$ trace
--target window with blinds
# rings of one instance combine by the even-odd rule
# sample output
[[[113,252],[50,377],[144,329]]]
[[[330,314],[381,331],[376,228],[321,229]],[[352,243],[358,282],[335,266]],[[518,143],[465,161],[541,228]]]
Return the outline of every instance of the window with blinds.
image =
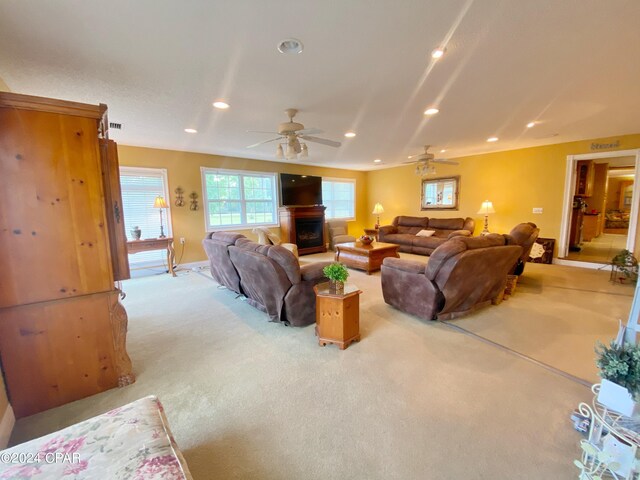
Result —
[[[120,178],[125,228],[128,240],[134,240],[131,231],[137,227],[142,231],[141,239],[156,238],[160,235],[160,209],[153,207],[156,196],[163,196],[170,206],[170,198],[168,194],[167,175],[166,169],[143,168],[133,167],[120,167]],[[156,250],[137,253],[129,255],[129,262],[131,267],[158,266],[166,263],[166,250]],[[164,232],[166,236],[171,236],[170,209],[162,209]]]
[[[323,204],[326,208],[325,213],[326,218],[331,219],[336,219],[355,220],[355,180],[351,179],[343,179],[323,178],[322,183],[322,194]]]

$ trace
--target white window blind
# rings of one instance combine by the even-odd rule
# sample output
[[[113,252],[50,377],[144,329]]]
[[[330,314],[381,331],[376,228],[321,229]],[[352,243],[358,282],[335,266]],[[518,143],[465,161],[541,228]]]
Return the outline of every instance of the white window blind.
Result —
[[[142,230],[141,239],[156,238],[160,235],[160,209],[153,207],[156,196],[163,196],[167,204],[171,205],[171,199],[168,195],[167,180],[167,174],[165,169],[129,167],[120,167],[120,178],[125,228],[128,240],[134,240],[131,231],[137,226]],[[154,250],[129,255],[129,262],[132,267],[142,267],[148,265],[163,265],[166,261],[166,250]],[[162,209],[164,232],[166,236],[171,236],[170,209]]]
[[[351,179],[345,179],[323,178],[322,183],[322,193],[323,203],[326,208],[325,213],[326,218],[331,219],[338,219],[355,220],[355,180]]]
[[[201,170],[204,196],[206,227],[208,231],[228,227],[244,227],[277,224],[276,210],[277,206],[276,181],[275,173],[251,172],[209,169],[202,166]]]

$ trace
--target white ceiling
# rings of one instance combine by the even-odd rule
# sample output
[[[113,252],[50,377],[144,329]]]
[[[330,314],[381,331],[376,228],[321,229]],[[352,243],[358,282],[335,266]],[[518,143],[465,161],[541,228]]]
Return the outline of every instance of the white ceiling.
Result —
[[[249,150],[244,147],[270,137],[245,130],[273,130],[286,119],[284,108],[299,108],[297,122],[324,130],[320,136],[344,142],[340,149],[309,143],[310,158],[301,163],[367,170],[398,164],[427,143],[448,151],[439,158],[640,132],[640,0],[267,0],[112,0],[108,2],[92,0],[15,0],[0,2],[0,76],[15,92],[109,105],[110,120],[124,124],[124,131],[110,133],[119,143],[271,160],[275,159],[275,143]],[[288,37],[300,38],[306,47],[301,55],[282,55],[276,51],[277,42]],[[429,52],[446,42],[447,54],[434,63]],[[215,110],[210,103],[223,98],[232,105],[228,111]],[[441,113],[428,119],[422,112],[437,103]],[[355,129],[357,138],[344,139],[344,131]],[[531,130],[524,127],[531,119],[542,122]],[[488,145],[486,137],[498,135],[501,141]],[[182,131],[190,126],[200,131],[195,135]],[[376,157],[384,161],[380,167],[371,163]]]

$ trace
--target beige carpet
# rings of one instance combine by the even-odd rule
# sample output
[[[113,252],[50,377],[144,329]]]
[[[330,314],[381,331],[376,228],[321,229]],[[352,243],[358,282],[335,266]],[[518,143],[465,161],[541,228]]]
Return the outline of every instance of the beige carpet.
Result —
[[[369,276],[353,271],[350,279],[361,288],[361,341],[342,352],[334,346],[318,347],[312,326],[296,329],[266,322],[266,316],[198,273],[188,272],[176,278],[165,275],[125,281],[130,325],[129,348],[138,382],[17,421],[13,443],[45,434],[148,394],[158,394],[165,406],[171,427],[196,479],[476,479],[575,478],[577,470],[571,462],[578,456],[580,435],[573,430],[567,416],[578,402],[591,398],[585,387],[437,322],[424,322],[388,307],[381,298],[379,273]],[[534,304],[536,269],[531,269],[531,293],[524,287],[506,303],[478,314],[489,318],[506,309],[524,312]],[[573,305],[579,317],[585,312],[568,290],[564,303]],[[537,266],[548,274],[556,266]],[[549,302],[538,300],[540,312]]]

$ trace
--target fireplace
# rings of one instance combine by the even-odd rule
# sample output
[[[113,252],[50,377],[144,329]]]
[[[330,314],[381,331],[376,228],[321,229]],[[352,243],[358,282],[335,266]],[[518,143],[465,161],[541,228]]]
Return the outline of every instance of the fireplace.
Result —
[[[299,255],[326,252],[326,242],[324,236],[324,206],[301,206],[297,207],[289,206],[279,208],[279,215],[281,231],[281,236],[284,242],[295,243],[298,247]]]
[[[316,219],[297,218],[295,221],[296,241],[295,242],[299,249],[306,249],[316,247],[322,247],[324,242],[323,239],[323,222],[322,218]]]

